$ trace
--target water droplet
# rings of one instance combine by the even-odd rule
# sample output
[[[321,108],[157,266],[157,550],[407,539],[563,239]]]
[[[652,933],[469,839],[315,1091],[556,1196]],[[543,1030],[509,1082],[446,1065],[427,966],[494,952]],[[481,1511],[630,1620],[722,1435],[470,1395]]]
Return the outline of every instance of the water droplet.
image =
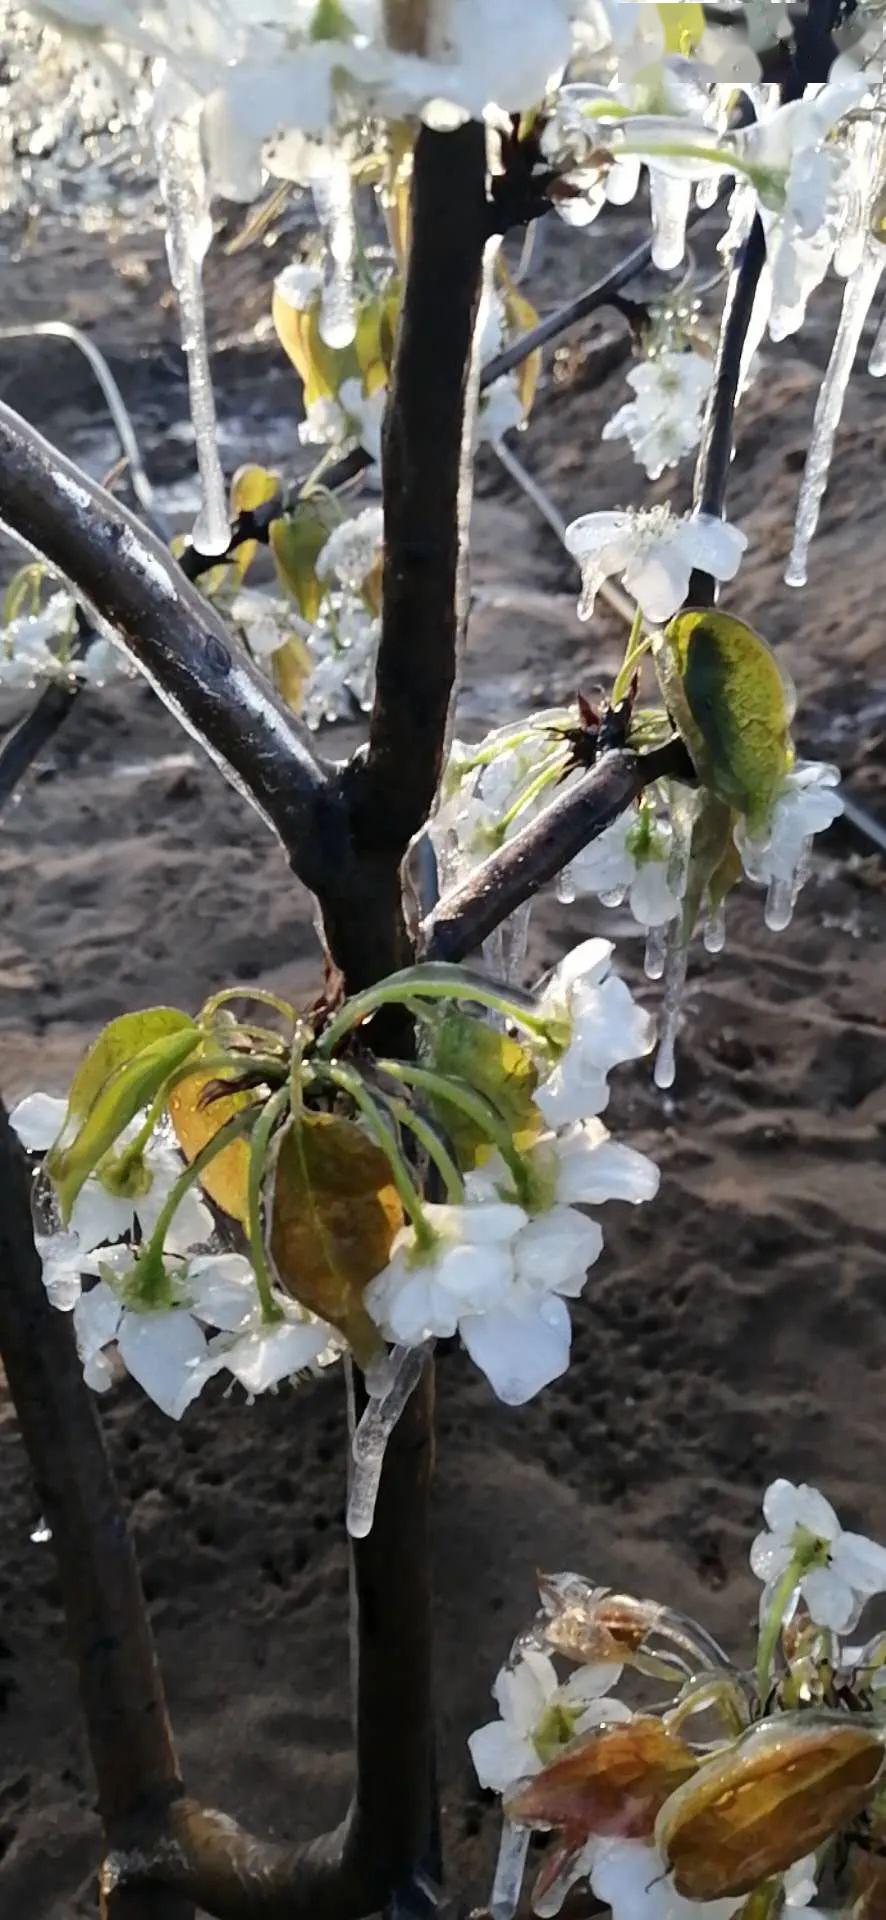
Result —
[[[598,897],[602,905],[612,909],[620,907],[625,901],[628,890],[626,886],[619,886],[600,893]]]
[[[711,954],[719,954],[725,946],[726,932],[726,914],[725,901],[721,901],[717,907],[711,910],[705,922],[703,934],[704,948]]]
[[[769,881],[764,911],[765,924],[772,931],[783,931],[789,926],[792,919],[795,899],[795,889],[793,880],[775,876]]]
[[[42,1515],[30,1532],[30,1539],[33,1544],[41,1546],[50,1543],[53,1537],[52,1530]]]

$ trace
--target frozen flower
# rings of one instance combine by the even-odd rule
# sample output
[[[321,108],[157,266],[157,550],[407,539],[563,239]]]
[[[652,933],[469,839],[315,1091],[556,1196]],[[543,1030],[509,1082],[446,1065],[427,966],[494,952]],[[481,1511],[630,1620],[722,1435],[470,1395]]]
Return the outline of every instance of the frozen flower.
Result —
[[[617,1198],[637,1205],[655,1197],[659,1183],[658,1167],[647,1156],[615,1140],[598,1118],[588,1118],[559,1134],[544,1134],[522,1154],[529,1190],[541,1221],[560,1211],[579,1205],[596,1206]],[[501,1197],[514,1200],[513,1177],[497,1152],[468,1175],[467,1190],[472,1198]],[[519,1250],[529,1229],[523,1228],[515,1244]]]
[[[769,1486],[763,1500],[763,1514],[768,1528],[753,1541],[750,1558],[752,1570],[765,1584],[760,1613],[767,1611],[775,1589],[793,1561],[797,1572],[796,1585],[815,1624],[839,1632],[851,1628],[864,1601],[873,1594],[886,1592],[886,1549],[862,1536],[843,1530],[831,1504],[814,1488],[779,1478]]]
[[[0,632],[0,685],[11,687],[33,687],[38,680],[69,676],[72,670],[59,650],[60,643],[69,644],[74,628],[74,601],[68,593],[58,592],[51,595],[44,608],[36,613],[19,615]]]
[[[280,1321],[263,1324],[253,1268],[241,1255],[225,1254],[167,1263],[168,1299],[154,1308],[137,1299],[133,1249],[121,1246],[98,1252],[86,1266],[100,1276],[97,1284],[82,1295],[74,1310],[75,1334],[87,1384],[97,1391],[106,1390],[113,1378],[106,1349],[114,1345],[127,1371],[168,1417],[178,1420],[212,1375],[227,1370],[252,1393],[261,1392],[316,1361],[329,1345],[332,1330],[287,1301],[279,1300]],[[206,1329],[217,1329],[222,1337],[209,1343]]]
[[[364,393],[361,381],[352,376],[343,382],[336,396],[321,396],[308,408],[306,418],[299,428],[299,436],[303,444],[333,445],[343,449],[354,444],[362,446],[376,464],[381,460],[381,429],[387,390],[383,385],[368,396]]]
[[[383,539],[383,509],[379,506],[370,506],[351,518],[344,520],[333,530],[317,558],[316,571],[318,578],[336,583],[357,595],[379,557]]]
[[[592,512],[574,521],[566,528],[565,543],[581,567],[583,586],[579,607],[580,618],[591,618],[597,593],[604,579],[616,574],[636,599],[646,619],[653,624],[665,623],[687,598],[691,573],[697,567],[722,582],[734,579],[747,544],[746,536],[728,522],[701,512],[678,517],[665,505],[640,510],[628,509]]]
[[[824,763],[798,762],[787,776],[775,800],[767,829],[762,834],[752,838],[741,823],[735,830],[735,837],[747,876],[758,883],[770,884],[774,881],[792,884],[801,871],[806,853],[813,837],[829,828],[843,812],[843,802],[839,790],[839,769]]]
[[[627,381],[637,398],[621,407],[605,424],[601,433],[604,441],[627,437],[635,457],[653,480],[667,468],[677,466],[682,458],[696,447],[700,438],[704,408],[711,384],[714,368],[710,359],[691,351],[664,350],[627,373]]]
[[[593,1892],[611,1910],[612,1920],[727,1920],[744,1905],[745,1895],[702,1901],[688,1899],[677,1892],[662,1857],[656,1848],[637,1840],[607,1839],[591,1841],[585,1853],[585,1866]]]
[[[413,1227],[403,1228],[394,1241],[389,1265],[371,1281],[365,1295],[366,1306],[386,1338],[397,1343],[416,1344],[431,1336],[448,1337],[455,1333],[463,1314],[486,1311],[506,1297],[514,1277],[512,1245],[516,1234],[526,1222],[526,1213],[516,1205],[495,1201],[473,1205],[428,1205],[424,1211],[433,1236],[429,1248],[418,1245]]]
[[[471,1734],[468,1745],[480,1786],[503,1795],[520,1780],[538,1772],[568,1742],[596,1724],[629,1717],[629,1710],[620,1702],[603,1697],[621,1676],[620,1666],[584,1665],[564,1684],[560,1684],[553,1661],[545,1654],[531,1647],[522,1653],[516,1665],[501,1668],[492,1690],[501,1716]]]
[[[575,893],[591,892],[609,902],[621,901],[627,891],[632,915],[639,925],[647,928],[661,926],[675,918],[680,909],[680,899],[668,879],[672,839],[669,824],[658,824],[649,806],[643,806],[638,813],[625,812],[574,858],[568,869],[570,882]]]
[[[504,1405],[523,1406],[546,1386],[565,1372],[569,1364],[572,1328],[569,1312],[564,1300],[554,1293],[539,1294],[537,1286],[515,1280],[503,1305],[477,1314],[467,1314],[459,1321],[459,1331],[466,1349]]]
[[[617,1064],[646,1055],[652,1046],[653,1028],[650,1016],[637,1005],[627,985],[611,971],[612,942],[596,939],[581,944],[559,964],[540,1001],[540,1011],[556,1026],[557,1061],[537,1090],[535,1101],[550,1126],[557,1127],[601,1113],[609,1100],[608,1073]]]
[[[171,1190],[183,1171],[182,1159],[169,1136],[157,1129],[137,1158],[126,1155],[147,1116],[138,1115],[118,1138],[113,1155],[89,1176],[74,1202],[68,1226],[84,1255],[101,1245],[133,1234],[137,1223],[142,1238],[149,1238]],[[26,1150],[46,1153],[61,1133],[67,1110],[67,1101],[39,1092],[25,1097],[12,1111],[9,1118]],[[185,1192],[173,1218],[165,1243],[172,1251],[181,1252],[208,1239],[214,1227],[211,1211],[193,1187]]]
[[[290,602],[253,588],[241,587],[233,597],[230,608],[230,617],[242,633],[251,653],[263,663],[295,633],[307,632],[307,624],[301,620]]]
[[[314,728],[323,723],[353,716],[355,705],[365,711],[371,708],[380,623],[354,595],[337,596],[335,606],[324,603],[319,619],[309,634],[307,647],[313,667],[305,686],[301,711],[308,726]]]
[[[505,374],[494,381],[481,393],[475,426],[476,440],[497,445],[509,431],[520,429],[525,423],[525,410],[517,382],[513,375]]]

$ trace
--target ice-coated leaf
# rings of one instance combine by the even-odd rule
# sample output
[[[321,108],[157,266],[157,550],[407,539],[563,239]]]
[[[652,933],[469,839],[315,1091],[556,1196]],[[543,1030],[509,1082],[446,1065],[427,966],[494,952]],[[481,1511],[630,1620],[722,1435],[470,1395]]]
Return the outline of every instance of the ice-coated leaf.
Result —
[[[355,343],[357,361],[366,396],[370,396],[387,382],[393,358],[394,342],[401,300],[401,282],[397,279],[389,283],[385,291],[360,304],[357,315]]]
[[[225,1094],[201,1106],[201,1096],[208,1085],[218,1083],[219,1074],[196,1071],[178,1084],[169,1095],[167,1110],[179,1144],[186,1160],[190,1162],[234,1116],[252,1103],[255,1097],[248,1091]],[[248,1221],[248,1192],[249,1142],[245,1139],[237,1139],[219,1153],[200,1178],[200,1184],[213,1201],[225,1212],[245,1225]]]
[[[319,292],[307,308],[293,308],[276,285],[272,302],[272,320],[281,345],[302,379],[304,390],[304,404],[307,411],[318,399],[335,395],[345,380],[359,378],[360,372],[355,342],[340,348],[332,347],[323,339],[320,329],[320,297]]]
[[[529,1052],[519,1041],[478,1019],[451,1008],[430,1030],[430,1064],[440,1073],[462,1080],[491,1102],[509,1126],[518,1144],[526,1144],[541,1131],[542,1118],[533,1101],[538,1074]],[[478,1126],[449,1101],[429,1102],[439,1123],[448,1134],[464,1167],[474,1166],[489,1143]]]
[[[47,1155],[46,1168],[56,1188],[61,1213],[65,1223],[84,1182],[132,1119],[158,1096],[167,1081],[201,1042],[200,1029],[184,1016],[176,1016],[179,1023],[172,1032],[163,1032],[117,1066],[97,1089],[85,1062],[75,1086],[81,1098],[84,1085],[92,1095],[89,1107],[78,1126],[76,1117],[66,1122],[60,1139]]]
[[[354,1122],[323,1114],[306,1114],[292,1120],[281,1140],[274,1183],[270,1248],[281,1282],[300,1303],[344,1333],[361,1365],[378,1351],[379,1335],[363,1304],[363,1289],[387,1263],[393,1239],[404,1219],[385,1155]]]
[[[304,690],[313,670],[313,661],[309,648],[299,635],[292,635],[270,655],[274,682],[290,709],[296,713],[300,712],[304,701]]]
[[[676,615],[652,646],[664,697],[693,760],[700,781],[726,803],[746,815],[752,833],[766,822],[775,796],[791,763],[790,712],[786,684],[770,647],[750,627],[733,616],[711,609],[688,609]]]
[[[706,1762],[663,1806],[656,1825],[656,1842],[669,1867],[679,1894],[699,1901],[745,1893],[818,1847],[861,1813],[872,1796],[884,1755],[882,1732],[859,1716],[811,1711],[774,1717],[751,1728],[725,1752]]]
[[[103,1029],[77,1069],[69,1091],[65,1133],[71,1120],[82,1121],[114,1072],[151,1043],[176,1033],[195,1030],[195,1024],[191,1017],[177,1009],[161,1006],[125,1014],[113,1020]]]
[[[230,506],[232,523],[242,512],[252,512],[274,498],[280,490],[280,475],[257,464],[246,464],[236,470],[231,483]],[[238,580],[242,582],[257,552],[258,541],[249,540],[241,543],[233,557]]]
[[[659,1811],[672,1794],[696,1771],[697,1759],[678,1734],[669,1732],[658,1717],[638,1715],[629,1721],[606,1725],[579,1738],[562,1754],[520,1788],[508,1804],[509,1818],[533,1825],[564,1829],[572,1842],[594,1835],[638,1839],[651,1837]]]
[[[530,301],[522,294],[506,271],[502,261],[502,271],[506,274],[503,292],[503,297],[509,332],[516,336],[530,331],[538,324],[539,314]],[[534,400],[542,364],[542,351],[539,349],[527,355],[515,371],[518,392],[525,416],[530,413]]]
[[[300,502],[291,512],[273,521],[270,528],[270,539],[278,576],[283,587],[295,600],[303,618],[312,623],[317,619],[324,592],[323,584],[317,578],[316,561],[339,517],[322,496],[312,496]]]
[[[741,860],[734,838],[735,813],[731,807],[712,793],[706,791],[693,824],[683,909],[683,936],[686,941],[691,939],[704,903],[714,912],[743,874]]]

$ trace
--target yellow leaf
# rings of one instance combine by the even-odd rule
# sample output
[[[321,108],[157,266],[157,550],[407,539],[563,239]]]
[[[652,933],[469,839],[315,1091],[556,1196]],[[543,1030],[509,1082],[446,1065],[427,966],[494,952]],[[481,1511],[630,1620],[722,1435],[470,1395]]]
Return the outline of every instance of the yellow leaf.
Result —
[[[883,1763],[883,1734],[861,1716],[809,1711],[777,1716],[754,1726],[726,1751],[705,1763],[663,1806],[656,1825],[655,1841],[672,1871],[677,1892],[690,1899],[704,1900],[749,1893],[761,1882],[786,1869],[855,1819],[869,1802]]]
[[[240,513],[253,511],[273,499],[280,490],[280,474],[256,464],[246,464],[237,469],[232,479],[230,501],[231,517],[234,521]],[[240,544],[234,557],[238,582],[243,580],[254,558],[258,543],[254,541],[247,541]]]
[[[274,682],[287,704],[294,713],[299,713],[302,708],[305,688],[313,669],[313,663],[309,648],[300,636],[293,635],[271,654],[271,664]]]
[[[530,331],[538,324],[539,314],[532,304],[519,290],[514,283],[501,256],[499,256],[504,285],[503,294],[508,333],[509,337],[515,337]],[[519,396],[525,415],[530,413],[534,400],[542,364],[542,353],[540,348],[527,356],[515,371]]]
[[[600,1836],[642,1839],[651,1837],[658,1813],[670,1796],[697,1770],[697,1758],[678,1735],[668,1731],[657,1717],[637,1715],[631,1721],[602,1727],[581,1737],[519,1790],[507,1805],[509,1817],[527,1824],[565,1829],[572,1840]]]
[[[254,1096],[248,1091],[237,1092],[214,1099],[205,1106],[200,1106],[200,1098],[206,1086],[219,1080],[217,1074],[197,1071],[181,1082],[170,1093],[168,1104],[169,1117],[185,1159],[190,1163],[229,1120],[253,1102]],[[248,1192],[249,1145],[247,1139],[237,1139],[221,1151],[205,1170],[199,1182],[210,1197],[222,1210],[245,1226],[248,1222]]]
[[[282,1284],[300,1303],[344,1333],[361,1365],[378,1350],[379,1335],[363,1304],[363,1290],[388,1262],[392,1242],[404,1219],[386,1157],[355,1123],[325,1114],[307,1114],[290,1122],[280,1145],[274,1184],[270,1248]]]
[[[664,633],[653,640],[655,663],[666,702],[692,758],[700,781],[726,803],[745,815],[752,833],[764,824],[792,759],[789,700],[785,681],[769,645],[744,622],[713,609],[689,609],[675,616]]]
[[[659,4],[657,10],[664,28],[665,53],[688,56],[700,42],[705,30],[704,6],[684,0],[665,0],[665,4]]]

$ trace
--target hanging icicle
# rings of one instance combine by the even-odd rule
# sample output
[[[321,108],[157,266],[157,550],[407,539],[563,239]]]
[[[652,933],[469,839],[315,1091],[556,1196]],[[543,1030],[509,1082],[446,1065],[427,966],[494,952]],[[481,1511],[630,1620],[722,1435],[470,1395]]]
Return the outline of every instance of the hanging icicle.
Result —
[[[531,1836],[530,1828],[516,1826],[505,1817],[503,1822],[493,1884],[489,1902],[490,1920],[513,1920],[519,1904]]]
[[[655,167],[649,169],[650,209],[653,229],[652,258],[655,265],[660,271],[669,271],[678,267],[684,260],[686,228],[691,201],[692,186],[691,181],[668,174]]]
[[[311,165],[310,182],[315,211],[325,246],[326,269],[321,297],[319,328],[322,339],[332,348],[345,348],[353,341],[356,331],[355,265],[356,233],[352,183],[348,162],[341,151],[323,147],[318,149]]]
[[[807,583],[808,552],[817,527],[821,505],[827,488],[831,460],[846,393],[864,325],[886,262],[886,251],[881,244],[871,239],[861,262],[846,285],[838,329],[828,366],[819,392],[796,515],[793,542],[784,577],[788,586],[801,587]]]
[[[654,1074],[655,1085],[665,1091],[673,1085],[675,1077],[675,1051],[677,1034],[680,1025],[689,954],[688,944],[684,939],[681,925],[679,921],[672,923],[663,976],[664,984]]]
[[[372,1392],[352,1439],[353,1466],[348,1490],[347,1529],[352,1538],[366,1538],[372,1527],[387,1442],[419,1380],[430,1350],[430,1343],[414,1347],[399,1347],[392,1350],[384,1369],[374,1383],[380,1391]]]
[[[201,553],[217,556],[226,550],[230,537],[226,490],[218,453],[216,417],[203,301],[202,268],[212,237],[209,188],[202,155],[198,112],[164,87],[158,96],[154,135],[160,187],[166,215],[166,247],[171,279],[178,301],[182,344],[187,364],[191,416],[203,500],[192,533],[193,546]]]
[[[868,372],[877,379],[886,375],[886,312],[879,323],[876,335],[872,346],[868,363]]]

